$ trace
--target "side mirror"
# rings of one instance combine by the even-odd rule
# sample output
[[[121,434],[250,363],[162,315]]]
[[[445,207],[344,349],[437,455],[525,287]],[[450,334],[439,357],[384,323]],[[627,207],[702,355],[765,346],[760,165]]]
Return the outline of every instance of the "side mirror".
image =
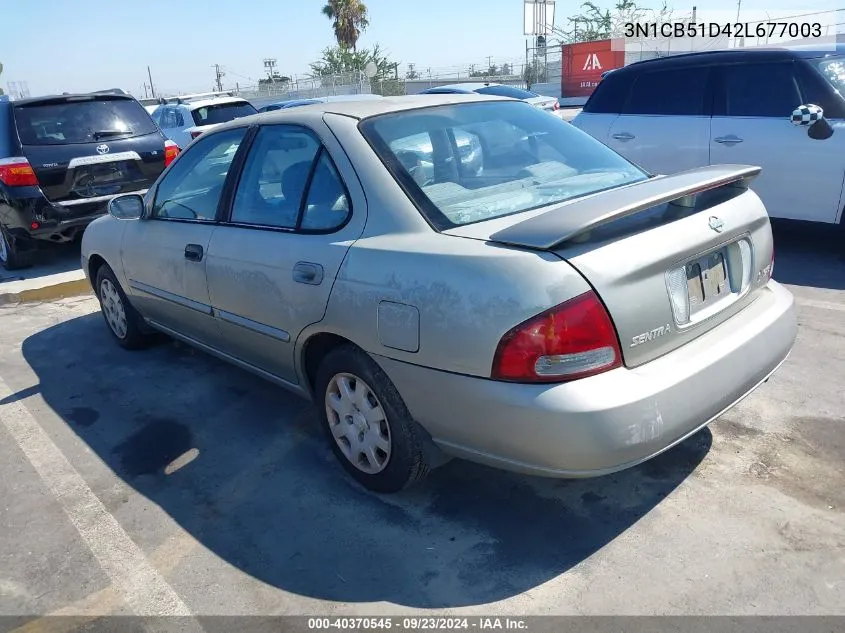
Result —
[[[809,137],[815,140],[823,140],[829,138],[833,133],[833,129],[824,117],[824,112],[822,107],[812,104],[807,104],[800,106],[793,111],[790,120],[794,125],[807,128]]]
[[[111,199],[108,204],[107,209],[109,214],[113,217],[120,220],[136,220],[143,217],[145,209],[143,196],[136,194],[126,194]]]

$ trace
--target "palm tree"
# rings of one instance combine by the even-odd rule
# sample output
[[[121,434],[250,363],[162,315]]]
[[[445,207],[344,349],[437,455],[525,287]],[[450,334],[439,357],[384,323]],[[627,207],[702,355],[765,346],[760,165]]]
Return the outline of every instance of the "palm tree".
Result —
[[[333,28],[338,45],[342,49],[356,51],[356,44],[361,34],[367,27],[369,23],[367,17],[367,6],[360,0],[327,0],[327,4],[322,9],[322,13],[333,21]]]

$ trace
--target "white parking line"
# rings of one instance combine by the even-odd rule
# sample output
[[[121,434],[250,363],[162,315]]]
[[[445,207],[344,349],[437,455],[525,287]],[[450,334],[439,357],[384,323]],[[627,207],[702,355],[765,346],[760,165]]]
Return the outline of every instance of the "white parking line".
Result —
[[[135,614],[153,616],[177,615],[190,616],[190,610],[159,572],[150,564],[141,550],[106,509],[88,485],[42,428],[24,404],[18,401],[0,406],[0,419],[51,492],[63,507],[68,517],[92,552],[120,595]],[[0,377],[0,400],[14,393]]]
[[[828,310],[841,311],[845,312],[845,304],[823,301],[807,299],[796,298],[796,303],[801,306],[811,307]]]

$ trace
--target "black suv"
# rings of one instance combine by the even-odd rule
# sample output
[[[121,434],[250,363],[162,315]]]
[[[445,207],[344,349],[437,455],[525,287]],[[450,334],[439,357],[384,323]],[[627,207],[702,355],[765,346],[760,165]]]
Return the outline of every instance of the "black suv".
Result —
[[[118,194],[145,191],[176,156],[179,148],[164,136],[137,100],[117,89],[95,93],[40,97],[14,101],[0,96],[0,262],[7,270],[31,265],[39,241],[66,242],[79,237],[86,226],[105,212],[109,199]]]

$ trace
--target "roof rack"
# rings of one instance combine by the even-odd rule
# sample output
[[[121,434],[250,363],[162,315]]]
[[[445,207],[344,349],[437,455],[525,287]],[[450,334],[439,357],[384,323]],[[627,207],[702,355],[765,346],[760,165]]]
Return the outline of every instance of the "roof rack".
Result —
[[[227,91],[220,91],[182,95],[171,97],[163,97],[159,98],[159,104],[176,103],[180,104],[188,102],[193,100],[218,96],[236,96],[233,90]]]

